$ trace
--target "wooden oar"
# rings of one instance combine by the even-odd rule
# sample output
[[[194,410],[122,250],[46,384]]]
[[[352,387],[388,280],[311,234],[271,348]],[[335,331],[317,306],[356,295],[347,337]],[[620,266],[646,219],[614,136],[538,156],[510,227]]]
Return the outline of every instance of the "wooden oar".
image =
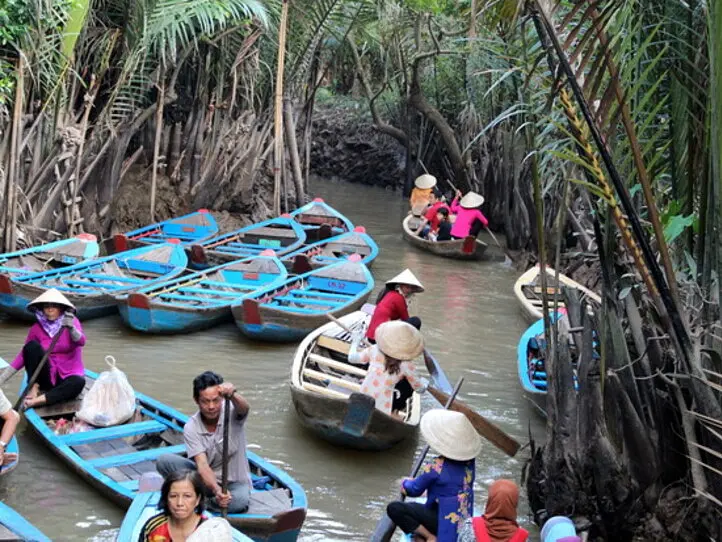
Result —
[[[510,456],[514,456],[522,445],[514,439],[500,428],[490,422],[471,408],[457,399],[451,409],[464,413],[479,434]],[[440,366],[429,352],[425,350],[425,362],[434,383],[443,389],[438,389],[433,386],[428,386],[427,390],[443,405],[449,397],[449,392],[441,391],[445,388],[449,390],[450,386]],[[340,327],[351,334],[350,328],[330,314],[326,315]]]
[[[59,331],[54,336],[48,348],[34,372],[29,379],[25,388],[18,398],[15,404],[14,409],[19,412],[22,410],[22,406],[27,395],[36,382],[41,371],[47,362],[65,328],[66,327],[61,327]]]
[[[424,349],[424,362],[435,386],[445,393],[451,393],[452,388],[443,370],[440,365],[431,353],[426,349]]]
[[[229,437],[230,415],[230,404],[231,398],[225,398],[224,409],[223,434],[222,461],[221,491],[225,495],[228,488],[228,477]],[[221,513],[223,518],[227,518],[228,511],[227,507],[221,507]]]
[[[370,539],[371,542],[388,542],[391,538],[396,526],[385,512],[383,516],[379,521]],[[431,447],[427,444],[422,450],[421,453],[415,462],[410,473],[410,477],[414,478],[417,474],[423,463]],[[455,386],[445,405],[446,409],[450,408],[453,403],[458,392],[463,382],[463,377],[461,377]],[[404,501],[406,497],[402,492],[399,500]]]
[[[521,447],[520,443],[502,430],[462,402],[457,399],[449,409],[463,413],[467,417],[478,433],[501,450],[510,456],[514,456]],[[439,403],[444,404],[450,395],[429,385],[428,389],[429,393],[436,398]]]

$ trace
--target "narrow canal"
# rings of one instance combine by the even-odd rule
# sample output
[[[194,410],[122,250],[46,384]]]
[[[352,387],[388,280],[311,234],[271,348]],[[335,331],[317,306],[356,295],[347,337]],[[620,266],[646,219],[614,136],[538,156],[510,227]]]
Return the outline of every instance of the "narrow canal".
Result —
[[[90,321],[84,326],[89,339],[83,355],[89,369],[103,371],[105,355],[113,355],[136,389],[190,414],[195,410],[191,395],[191,379],[201,371],[213,369],[235,384],[250,401],[252,410],[248,428],[249,447],[291,474],[306,490],[310,510],[300,540],[367,540],[386,503],[398,493],[398,480],[407,474],[422,443],[415,439],[384,453],[362,453],[335,448],[312,437],[296,424],[287,383],[294,347],[253,343],[244,339],[232,324],[186,336],[147,336],[127,330],[116,316]],[[428,348],[434,353],[452,382],[464,376],[461,398],[520,441],[526,442],[529,429],[540,438],[545,425],[522,396],[516,375],[515,346],[525,326],[511,289],[518,273],[498,262],[454,262],[420,252],[401,239],[400,223],[407,207],[398,194],[377,188],[315,180],[310,189],[347,215],[356,225],[364,225],[382,249],[373,267],[378,292],[384,281],[408,266],[420,279],[427,290],[412,302],[412,312],[421,316]],[[24,515],[56,541],[114,540],[124,512],[83,482],[20,427],[21,463],[0,488],[0,499]],[[478,514],[483,510],[488,485],[496,478],[507,477],[518,481],[528,449],[511,459],[488,443],[478,459],[475,500]],[[21,347],[27,330],[26,324],[0,321],[0,355],[10,361]],[[519,520],[529,528],[523,496]],[[18,375],[5,387],[8,392],[17,389],[20,379]],[[423,401],[425,410],[436,406],[434,399],[427,395]]]

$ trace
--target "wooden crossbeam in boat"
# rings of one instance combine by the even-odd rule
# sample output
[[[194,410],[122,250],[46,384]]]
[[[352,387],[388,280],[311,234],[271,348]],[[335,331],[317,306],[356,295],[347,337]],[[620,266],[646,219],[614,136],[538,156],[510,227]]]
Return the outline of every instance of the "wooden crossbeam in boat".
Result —
[[[327,335],[320,335],[317,339],[316,344],[321,347],[341,353],[348,356],[350,349],[350,343],[347,342],[338,338],[326,336]]]
[[[349,364],[337,361],[317,354],[312,353],[308,355],[308,359],[320,365],[332,368],[338,371],[343,372],[362,377],[366,377],[367,371]]]
[[[349,389],[353,391],[360,392],[361,388],[360,384],[343,379],[332,375],[306,368],[302,371],[304,376],[318,380],[322,382],[327,381],[341,387]]]
[[[323,395],[335,398],[342,399],[347,399],[350,394],[346,394],[307,382],[302,382],[302,388],[309,391]]]
[[[267,515],[272,516],[280,512],[285,511],[292,507],[292,502],[285,489],[279,487],[279,489],[256,491],[251,492],[250,496],[248,514]]]

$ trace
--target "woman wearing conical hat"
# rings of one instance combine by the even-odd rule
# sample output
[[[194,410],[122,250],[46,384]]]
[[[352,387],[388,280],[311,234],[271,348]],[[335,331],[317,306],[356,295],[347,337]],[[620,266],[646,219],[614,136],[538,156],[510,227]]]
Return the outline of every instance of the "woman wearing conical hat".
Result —
[[[24,367],[29,377],[33,375],[55,336],[61,334],[48,360],[41,371],[36,383],[25,398],[25,408],[54,404],[71,400],[77,397],[85,387],[84,368],[82,357],[82,347],[87,343],[80,322],[74,315],[75,308],[62,293],[55,289],[49,289],[27,305],[27,310],[35,314],[37,322],[31,326],[22,350],[7,369],[0,376],[0,384],[6,380],[16,372]]]
[[[428,174],[424,174],[415,179],[413,188],[410,197],[410,205],[412,213],[417,216],[420,216],[430,202],[430,197],[434,188],[437,183],[437,179],[432,175]]]
[[[452,213],[456,213],[456,217],[452,227],[451,234],[452,238],[458,239],[462,239],[470,235],[475,236],[481,231],[482,227],[488,227],[488,220],[479,209],[484,202],[484,197],[474,192],[470,192],[461,198],[461,192],[457,190],[456,195],[450,207]]]
[[[366,337],[371,343],[375,343],[375,330],[384,322],[395,320],[402,320],[414,325],[418,330],[421,326],[421,320],[417,317],[409,317],[408,304],[414,294],[424,292],[424,287],[409,269],[405,270],[385,283],[385,288],[380,293],[376,300],[376,306],[367,330]]]
[[[398,320],[383,323],[376,331],[377,343],[356,354],[354,344],[349,354],[349,361],[361,364],[368,364],[368,372],[361,386],[361,392],[374,398],[376,408],[391,416],[395,410],[403,409],[406,403],[394,404],[394,388],[401,382],[407,382],[412,394],[413,390],[425,392],[428,382],[418,376],[413,360],[423,353],[423,339],[420,332],[411,324]]]
[[[418,477],[403,479],[401,490],[403,494],[416,498],[426,492],[427,498],[425,503],[395,501],[389,504],[387,510],[388,517],[406,533],[431,542],[456,542],[460,528],[473,512],[473,487],[475,475],[475,457],[480,453],[482,445],[479,435],[464,414],[442,409],[434,409],[423,415],[420,426],[422,435],[429,445],[438,455],[427,463]]]

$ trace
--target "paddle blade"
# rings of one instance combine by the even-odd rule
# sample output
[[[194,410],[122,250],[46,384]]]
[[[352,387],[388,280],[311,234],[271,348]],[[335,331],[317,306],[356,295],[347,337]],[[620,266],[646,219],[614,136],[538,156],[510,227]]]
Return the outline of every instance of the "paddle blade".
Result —
[[[375,408],[375,402],[373,398],[368,395],[360,393],[352,393],[347,403],[347,411],[342,424],[343,431],[348,434],[359,437],[365,434],[374,412]]]
[[[498,427],[487,420],[482,416],[462,402],[457,398],[448,408],[455,411],[463,413],[467,417],[478,433],[490,442],[510,456],[514,456],[522,445]],[[430,387],[427,389],[442,405],[448,402],[449,395],[436,388]]]
[[[453,389],[440,365],[433,355],[425,349],[424,352],[424,359],[426,367],[431,377],[435,387],[446,393],[451,393]]]

